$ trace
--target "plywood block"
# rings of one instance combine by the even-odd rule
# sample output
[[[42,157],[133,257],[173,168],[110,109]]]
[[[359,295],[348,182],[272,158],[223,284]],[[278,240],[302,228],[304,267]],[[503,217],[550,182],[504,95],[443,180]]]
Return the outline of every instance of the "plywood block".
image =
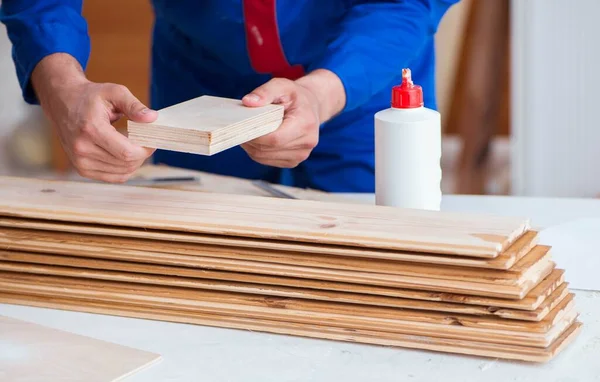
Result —
[[[577,337],[582,324],[578,321],[573,322],[551,345],[545,348],[487,343],[473,341],[410,335],[382,332],[375,330],[366,330],[341,328],[322,322],[315,324],[305,324],[272,320],[254,319],[221,314],[194,313],[139,306],[109,304],[98,301],[50,297],[46,298],[6,293],[0,293],[0,302],[96,313],[204,325],[227,328],[258,331],[315,338],[364,343],[368,344],[409,348],[506,359],[533,362],[547,362],[557,355]]]
[[[133,374],[161,360],[161,355],[95,339],[0,315],[0,376],[3,381],[101,381],[117,381]]]
[[[275,131],[281,125],[283,118],[284,106],[272,104],[260,107],[245,107],[240,100],[209,96],[202,96],[159,110],[157,120],[151,123],[143,123],[128,121],[128,136],[131,141],[142,146],[189,153],[212,155]]]
[[[296,241],[394,250],[438,253],[460,256],[495,258],[528,230],[530,226],[527,219],[460,213],[400,209],[391,207],[309,201],[234,195],[222,195],[115,185],[0,177],[0,215],[5,216],[70,222],[115,225],[149,229],[160,229],[229,236],[237,236],[289,241]]]

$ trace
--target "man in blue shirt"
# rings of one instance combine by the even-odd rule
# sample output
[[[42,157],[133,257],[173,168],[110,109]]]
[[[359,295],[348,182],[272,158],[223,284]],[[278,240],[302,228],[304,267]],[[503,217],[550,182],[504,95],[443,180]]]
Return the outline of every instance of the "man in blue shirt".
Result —
[[[93,83],[86,79],[84,72],[91,51],[86,20],[81,16],[82,0],[3,0],[0,7],[0,21],[5,24],[13,47],[13,58],[24,98],[28,103],[40,104],[58,132],[64,148],[77,171],[85,177],[110,182],[125,182],[151,154],[156,162],[182,167],[247,178],[281,182],[284,168],[292,175],[289,184],[335,192],[374,192],[374,147],[373,114],[390,106],[391,87],[401,82],[401,67],[411,67],[414,81],[423,87],[425,106],[435,109],[434,64],[434,35],[442,17],[455,0],[404,0],[390,1],[318,0],[295,1],[289,0],[216,0],[194,1],[152,0],[156,18],[153,32],[151,100],[149,109],[122,85]],[[249,107],[279,102],[285,106],[284,122],[275,132],[211,157],[137,147],[110,125],[122,116],[141,122],[152,122],[158,115],[154,111],[204,94],[241,99]]]

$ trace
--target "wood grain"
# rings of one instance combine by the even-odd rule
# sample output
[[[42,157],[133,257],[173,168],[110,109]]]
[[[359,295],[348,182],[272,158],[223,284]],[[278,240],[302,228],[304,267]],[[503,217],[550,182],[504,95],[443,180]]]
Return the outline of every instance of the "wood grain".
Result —
[[[551,273],[555,266],[554,262],[545,262],[541,268],[529,278],[519,285],[503,285],[491,282],[477,282],[477,280],[450,280],[412,276],[405,276],[393,275],[385,277],[387,275],[304,267],[288,266],[265,263],[249,263],[243,264],[239,261],[216,259],[207,266],[209,258],[191,257],[185,266],[171,266],[123,261],[124,256],[103,252],[90,258],[56,255],[49,255],[30,252],[0,251],[0,260],[5,261],[41,264],[51,264],[113,270],[158,274],[170,274],[184,277],[228,279],[232,273],[256,274],[289,278],[290,277],[327,281],[344,282],[396,288],[410,289],[491,297],[521,299],[528,293],[542,280]],[[110,258],[113,260],[104,260],[99,258]],[[126,258],[133,258],[130,253]]]
[[[82,223],[104,224],[153,229],[173,230],[198,233],[329,244],[410,251],[451,254],[456,255],[495,258],[530,228],[527,219],[456,213],[399,209],[391,207],[268,198],[248,196],[211,194],[81,182],[51,181],[22,178],[0,177],[0,215],[5,216]]]
[[[30,284],[24,283],[17,285],[2,282],[0,291],[11,293],[24,293],[41,296],[78,298],[123,304],[129,304],[202,313],[221,313],[251,318],[276,320],[301,323],[328,322],[344,328],[369,330],[376,327],[381,331],[444,338],[466,339],[497,343],[545,347],[549,346],[578,316],[573,307],[573,295],[564,300],[541,322],[527,322],[515,320],[506,320],[495,317],[479,317],[378,307],[328,303],[290,299],[280,304],[275,301],[266,302],[253,296],[199,291],[190,292],[158,287],[147,287],[127,290],[118,285],[96,287],[92,285],[47,285],[36,283]]]
[[[101,298],[119,298],[133,302],[172,305],[181,306],[177,309],[187,309],[203,308],[220,310],[233,309],[239,313],[245,310],[249,312],[261,312],[273,316],[283,311],[331,314],[350,320],[361,319],[369,320],[382,319],[381,325],[388,323],[424,325],[442,325],[452,327],[459,331],[471,329],[491,329],[520,331],[528,334],[547,333],[567,314],[573,311],[573,295],[569,294],[556,305],[545,319],[538,322],[527,322],[520,320],[507,320],[495,316],[477,317],[466,314],[450,314],[441,312],[383,307],[372,305],[317,301],[304,299],[286,298],[239,293],[137,284],[128,284],[95,280],[88,280],[18,275],[19,283],[0,281],[0,288],[4,291],[14,293],[43,293],[49,295],[79,297],[92,299]],[[331,317],[322,319],[335,319]]]
[[[205,95],[159,110],[157,119],[151,123],[142,123],[129,120],[127,124],[128,137],[134,143],[147,147],[206,155],[212,155],[275,131],[281,124],[283,120],[283,105],[274,104],[258,107],[245,107],[240,100]]]
[[[568,328],[549,347],[542,349],[533,347],[483,343],[474,341],[438,338],[381,332],[374,330],[346,329],[320,323],[311,325],[269,320],[250,319],[221,314],[191,313],[179,311],[128,305],[118,305],[89,300],[31,296],[5,293],[0,293],[0,301],[4,303],[18,304],[67,310],[83,311],[93,313],[176,322],[273,333],[352,342],[454,353],[532,362],[547,362],[557,355],[572,342],[581,329],[581,323],[576,321]]]
[[[159,319],[193,319],[200,323],[220,317],[222,326],[248,328],[247,323],[285,334],[298,334],[313,330],[317,338],[350,333],[353,339],[377,344],[387,341],[421,347],[423,342],[440,344],[436,341],[459,341],[477,355],[490,354],[485,344],[511,347],[523,359],[552,356],[580,327],[573,297],[564,278],[564,271],[556,268],[549,246],[538,245],[538,233],[530,229],[527,219],[400,209],[387,207],[245,196],[58,181],[45,184],[32,179],[0,178],[0,300],[39,306],[68,306],[72,309],[118,312],[146,318],[147,308]]]
[[[315,253],[324,255],[352,257],[371,259],[395,260],[399,261],[495,269],[508,269],[530,252],[538,242],[538,233],[534,231],[528,231],[503,252],[493,259],[445,255],[415,252],[410,252],[352,247],[348,246],[324,245],[312,243],[244,238],[230,236],[208,235],[184,233],[160,230],[138,229],[125,227],[89,224],[47,221],[47,220],[0,217],[0,227],[47,231],[55,233],[70,233],[139,239],[145,242],[159,241],[164,242],[173,242],[183,246],[183,243],[214,246],[222,248],[230,247],[259,250],[268,250],[282,252]]]
[[[58,285],[62,287],[73,286],[117,287],[126,291],[147,289],[146,285],[157,285],[163,288],[169,287],[171,292],[180,293],[189,292],[193,294],[195,290],[234,292],[238,294],[251,296],[252,300],[261,301],[268,306],[286,307],[291,299],[352,304],[363,306],[385,307],[437,312],[455,313],[478,316],[494,316],[511,319],[529,321],[541,321],[560,303],[569,295],[566,282],[562,284],[552,292],[536,310],[531,311],[455,303],[450,303],[413,299],[368,295],[346,292],[313,291],[299,288],[283,287],[269,287],[258,285],[228,282],[207,282],[191,283],[185,280],[167,278],[166,282],[162,279],[157,277],[124,273],[115,275],[110,272],[98,271],[94,278],[51,276],[39,273],[0,272],[0,284],[9,288],[15,285]],[[70,268],[59,268],[57,273],[57,266],[50,266],[47,274],[69,274]],[[113,279],[119,281],[103,281]]]
[[[51,275],[100,280],[207,289],[211,290],[236,291],[255,294],[302,298],[371,304],[396,307],[400,304],[396,299],[418,300],[466,305],[476,305],[493,307],[489,312],[494,312],[500,308],[530,311],[536,312],[555,290],[564,283],[564,271],[556,269],[524,298],[519,300],[487,297],[395,288],[390,288],[359,284],[331,282],[290,277],[280,277],[264,275],[244,274],[230,272],[208,271],[201,272],[202,278],[195,278],[186,273],[178,273],[175,269],[150,267],[143,270],[155,273],[136,273],[126,265],[104,261],[100,264],[76,258],[76,263],[67,261],[65,266],[56,265],[50,258],[50,264],[38,264],[0,261],[0,271],[42,275]],[[110,268],[111,270],[95,268]]]
[[[315,272],[327,272],[341,270],[363,275],[376,272],[378,279],[393,278],[392,275],[465,281],[494,283],[500,285],[519,285],[531,279],[551,262],[550,246],[536,246],[525,257],[509,270],[498,270],[476,269],[464,267],[431,265],[372,259],[367,259],[281,251],[270,251],[218,246],[209,246],[136,239],[27,230],[0,229],[0,247],[9,250],[13,248],[26,251],[75,256],[120,259],[126,261],[239,271],[238,267],[247,269],[251,272],[273,274],[286,269],[278,264],[304,267]]]

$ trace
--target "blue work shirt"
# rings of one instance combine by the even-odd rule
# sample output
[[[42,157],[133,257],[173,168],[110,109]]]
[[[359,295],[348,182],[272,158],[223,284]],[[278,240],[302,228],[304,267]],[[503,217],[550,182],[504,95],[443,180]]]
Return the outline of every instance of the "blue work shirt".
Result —
[[[308,159],[288,173],[286,184],[335,192],[374,192],[374,113],[390,106],[391,88],[401,82],[401,68],[411,68],[414,82],[423,87],[425,106],[436,110],[434,36],[443,15],[456,0],[409,0],[387,1],[315,0],[298,1],[286,0],[215,0],[195,1],[153,0],[156,20],[153,32],[151,86],[151,108],[159,109],[205,94],[239,99],[273,77],[274,73],[258,73],[249,55],[247,27],[248,20],[244,7],[275,7],[278,42],[290,66],[300,66],[305,73],[320,68],[329,69],[338,75],[345,88],[347,100],[341,113],[321,126],[319,142]],[[6,25],[9,37],[13,44],[13,56],[24,99],[30,103],[38,103],[30,84],[30,76],[35,66],[44,56],[57,52],[70,53],[85,69],[90,52],[90,42],[85,19],[81,16],[82,0],[3,0],[0,10],[0,21]],[[154,162],[240,177],[282,182],[282,170],[253,162],[239,146],[210,157],[158,150],[154,157]]]

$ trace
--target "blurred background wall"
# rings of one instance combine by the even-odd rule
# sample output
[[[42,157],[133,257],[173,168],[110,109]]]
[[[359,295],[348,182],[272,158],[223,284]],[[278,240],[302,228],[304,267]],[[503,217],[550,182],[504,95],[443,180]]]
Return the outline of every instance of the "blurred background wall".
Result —
[[[595,122],[590,119],[570,119],[569,130],[579,132],[576,139],[566,140],[572,146],[565,150],[565,135],[561,136],[562,141],[540,138],[545,124],[552,123],[552,110],[541,106],[552,97],[552,75],[570,62],[568,57],[553,61],[556,39],[573,56],[581,55],[584,45],[571,45],[570,40],[589,39],[596,31],[591,15],[600,9],[600,2],[581,0],[575,8],[569,0],[532,0],[528,2],[504,0],[462,0],[446,14],[436,35],[437,59],[437,94],[444,127],[443,154],[443,190],[447,193],[492,194],[519,194],[553,196],[590,196],[600,194],[600,184],[582,173],[582,166],[591,155],[589,134],[596,138],[586,127]],[[87,74],[93,81],[108,81],[125,84],[143,101],[148,100],[150,33],[152,22],[152,10],[149,0],[86,0],[84,4],[84,14],[87,18],[93,47]],[[69,170],[69,166],[57,140],[51,133],[39,108],[26,105],[21,99],[10,55],[10,47],[4,27],[0,27],[0,161],[0,173],[36,174],[42,172],[59,174]],[[597,81],[598,75],[591,74],[591,68],[600,64],[600,56],[588,54],[582,57],[570,78],[578,83],[586,83],[587,75]],[[573,187],[552,187],[553,182],[562,182],[560,177],[549,182],[552,170],[547,163],[563,167],[560,174],[575,182]],[[589,108],[599,97],[590,84],[579,96]],[[570,33],[561,34],[554,23],[571,26]],[[555,148],[569,159],[551,154],[550,147]],[[562,91],[575,91],[576,85],[569,87],[563,82]],[[584,108],[573,112],[591,117]],[[538,99],[537,107],[524,107],[522,101],[531,105]],[[560,136],[560,127],[555,127],[551,134]],[[123,129],[125,121],[119,121],[116,126]],[[539,69],[545,76],[536,75]],[[578,155],[580,147],[587,147]]]

